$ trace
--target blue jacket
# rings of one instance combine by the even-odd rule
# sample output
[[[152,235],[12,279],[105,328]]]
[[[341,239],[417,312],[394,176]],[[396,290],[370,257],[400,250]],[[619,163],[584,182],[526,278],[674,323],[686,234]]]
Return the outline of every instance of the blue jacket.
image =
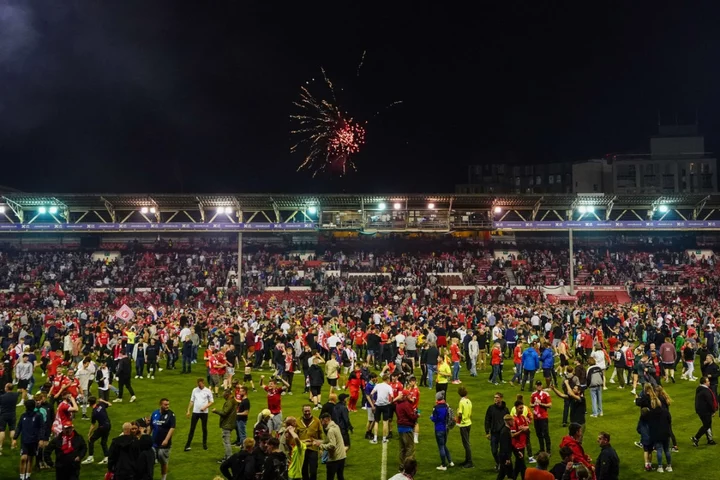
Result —
[[[523,370],[531,370],[535,371],[539,369],[539,357],[536,350],[530,346],[523,352],[522,357],[522,364]]]
[[[448,407],[445,402],[441,402],[436,404],[433,409],[430,419],[434,423],[436,432],[446,432],[447,428],[446,424],[448,412]]]
[[[34,411],[29,413],[25,411],[21,416],[15,430],[14,439],[18,439],[22,436],[21,442],[24,444],[38,443],[44,436],[44,431],[45,423],[41,413]]]
[[[512,343],[516,343],[517,341],[517,334],[515,329],[511,327],[506,328],[505,337],[506,342]]]
[[[554,367],[554,356],[553,352],[551,348],[545,348],[541,354],[540,359],[543,369],[550,369]]]

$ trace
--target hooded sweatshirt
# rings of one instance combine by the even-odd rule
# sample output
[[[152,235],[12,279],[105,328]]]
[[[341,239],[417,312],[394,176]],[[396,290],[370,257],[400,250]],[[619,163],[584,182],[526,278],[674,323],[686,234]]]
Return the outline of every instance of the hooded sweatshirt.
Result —
[[[486,434],[498,434],[505,424],[503,416],[511,414],[510,413],[504,400],[498,405],[494,403],[489,406],[486,412],[485,421],[485,430]]]
[[[592,471],[593,465],[589,456],[586,455],[582,446],[574,437],[568,435],[562,438],[559,448],[567,446],[572,450],[575,461],[581,463],[590,471]]]

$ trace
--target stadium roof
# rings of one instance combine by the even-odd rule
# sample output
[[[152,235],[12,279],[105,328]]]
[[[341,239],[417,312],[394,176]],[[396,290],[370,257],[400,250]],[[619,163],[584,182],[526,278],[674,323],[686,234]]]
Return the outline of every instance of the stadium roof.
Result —
[[[469,194],[443,193],[415,194],[392,193],[384,194],[230,194],[161,194],[149,193],[127,194],[105,193],[89,194],[31,193],[4,190],[0,195],[0,231],[4,222],[21,225],[37,223],[117,225],[135,222],[155,224],[211,224],[217,222],[241,224],[275,225],[284,229],[292,224],[311,223],[315,227],[333,229],[374,229],[392,231],[447,231],[455,229],[491,229],[494,222],[567,221],[597,221],[698,220],[709,221],[720,220],[720,194],[625,195],[603,194]]]

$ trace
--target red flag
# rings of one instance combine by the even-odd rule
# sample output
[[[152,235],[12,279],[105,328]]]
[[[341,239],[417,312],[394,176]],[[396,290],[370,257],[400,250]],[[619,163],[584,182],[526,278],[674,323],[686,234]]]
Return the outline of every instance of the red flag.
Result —
[[[62,298],[63,297],[65,297],[65,293],[62,288],[60,284],[57,282],[56,281],[55,288],[55,294]]]

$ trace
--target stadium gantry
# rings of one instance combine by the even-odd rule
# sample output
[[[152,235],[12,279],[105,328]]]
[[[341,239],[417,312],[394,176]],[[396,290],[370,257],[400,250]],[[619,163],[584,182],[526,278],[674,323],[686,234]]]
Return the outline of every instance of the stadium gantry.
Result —
[[[267,231],[290,232],[326,230],[357,230],[369,232],[445,232],[461,230],[638,230],[654,229],[681,230],[720,230],[720,194],[625,195],[599,194],[252,194],[52,194],[8,192],[0,194],[0,232],[54,232],[219,231]]]

